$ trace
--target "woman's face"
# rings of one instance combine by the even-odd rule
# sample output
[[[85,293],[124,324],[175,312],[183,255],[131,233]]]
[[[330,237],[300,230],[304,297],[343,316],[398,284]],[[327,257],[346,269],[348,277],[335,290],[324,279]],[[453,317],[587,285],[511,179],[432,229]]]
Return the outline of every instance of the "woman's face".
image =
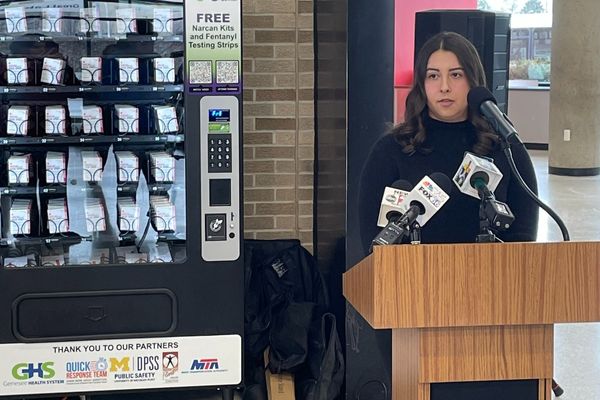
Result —
[[[456,122],[465,121],[468,116],[468,108],[467,97],[470,87],[464,70],[454,53],[446,50],[438,50],[430,55],[427,66],[424,84],[430,116],[434,119],[445,122]]]

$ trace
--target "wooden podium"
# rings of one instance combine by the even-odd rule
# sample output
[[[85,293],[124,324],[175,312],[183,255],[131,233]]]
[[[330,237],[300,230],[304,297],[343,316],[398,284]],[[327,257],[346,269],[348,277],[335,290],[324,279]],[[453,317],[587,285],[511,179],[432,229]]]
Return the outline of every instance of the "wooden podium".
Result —
[[[600,321],[600,242],[562,242],[554,243],[455,244],[375,246],[373,253],[344,274],[344,296],[375,329],[392,329],[393,400],[429,400],[431,383],[534,379],[539,381],[538,399],[550,400],[553,369],[553,323],[589,322]]]

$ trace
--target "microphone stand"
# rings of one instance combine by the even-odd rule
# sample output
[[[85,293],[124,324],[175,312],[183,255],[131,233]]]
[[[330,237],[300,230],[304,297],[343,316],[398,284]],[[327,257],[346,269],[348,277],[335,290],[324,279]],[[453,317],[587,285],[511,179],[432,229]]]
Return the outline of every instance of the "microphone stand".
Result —
[[[421,244],[421,225],[416,221],[410,226],[409,231],[410,243],[413,244]]]
[[[494,231],[491,227],[492,226],[487,215],[486,210],[485,200],[482,198],[479,209],[479,213],[480,223],[479,222],[480,229],[480,233],[477,235],[476,240],[477,243],[493,243],[497,241],[497,238]]]
[[[411,224],[403,224],[399,226],[403,232],[401,236],[398,236],[394,242],[387,244],[398,244],[403,242],[405,238],[409,238],[411,244],[421,244],[421,226],[416,220]],[[374,245],[382,245],[375,240],[373,240],[369,249],[370,254],[373,250]]]
[[[480,231],[476,238],[476,242],[481,243],[486,243],[503,242],[496,236],[496,232],[508,229],[514,220],[514,216],[506,204],[496,201],[494,196],[490,191],[485,184],[480,184],[480,182],[474,182],[481,200],[479,209]]]

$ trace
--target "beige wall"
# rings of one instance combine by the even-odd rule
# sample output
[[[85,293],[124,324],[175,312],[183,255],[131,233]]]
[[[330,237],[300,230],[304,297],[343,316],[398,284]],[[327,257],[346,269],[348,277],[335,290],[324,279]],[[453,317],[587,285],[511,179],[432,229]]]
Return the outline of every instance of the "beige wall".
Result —
[[[550,90],[546,88],[542,89],[509,89],[508,94],[508,116],[515,126],[523,143],[549,144],[549,114]]]
[[[242,4],[244,33],[244,169],[245,237],[259,239],[286,238],[298,238],[312,252],[312,218],[314,141],[313,92],[314,83],[313,62],[313,2],[301,0],[244,0]]]

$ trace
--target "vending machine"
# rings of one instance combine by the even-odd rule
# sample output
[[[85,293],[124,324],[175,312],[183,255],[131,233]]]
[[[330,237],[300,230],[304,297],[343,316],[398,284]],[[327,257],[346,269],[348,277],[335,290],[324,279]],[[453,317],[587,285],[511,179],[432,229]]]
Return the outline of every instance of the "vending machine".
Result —
[[[154,1],[16,0],[0,2],[0,381],[0,397],[24,397],[51,394],[86,393],[194,387],[231,388],[241,383],[243,327],[242,191],[241,0],[215,1],[189,0]]]

